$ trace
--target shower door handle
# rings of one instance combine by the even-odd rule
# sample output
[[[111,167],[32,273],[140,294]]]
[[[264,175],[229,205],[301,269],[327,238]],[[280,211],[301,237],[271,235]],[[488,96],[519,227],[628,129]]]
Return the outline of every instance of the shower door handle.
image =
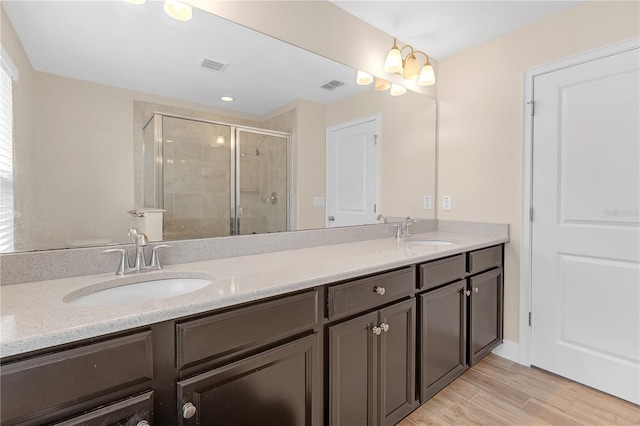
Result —
[[[335,217],[333,216],[329,216],[328,219],[330,221],[334,221],[335,219]]]

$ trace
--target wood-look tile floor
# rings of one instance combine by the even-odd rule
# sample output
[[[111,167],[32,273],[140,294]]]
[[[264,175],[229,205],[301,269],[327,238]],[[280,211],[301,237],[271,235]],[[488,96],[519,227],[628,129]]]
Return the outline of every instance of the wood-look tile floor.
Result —
[[[569,380],[538,369],[525,367],[492,354],[490,354],[398,424],[401,426],[451,425],[640,425],[640,407],[633,404]]]

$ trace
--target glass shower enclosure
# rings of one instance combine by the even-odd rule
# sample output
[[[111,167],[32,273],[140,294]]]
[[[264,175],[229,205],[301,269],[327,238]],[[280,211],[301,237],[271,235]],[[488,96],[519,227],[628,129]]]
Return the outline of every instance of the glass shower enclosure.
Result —
[[[163,218],[163,240],[202,238],[287,231],[288,227],[289,178],[288,173],[290,135],[286,133],[159,113],[155,113],[144,127],[143,201],[145,208],[156,208],[165,210]]]

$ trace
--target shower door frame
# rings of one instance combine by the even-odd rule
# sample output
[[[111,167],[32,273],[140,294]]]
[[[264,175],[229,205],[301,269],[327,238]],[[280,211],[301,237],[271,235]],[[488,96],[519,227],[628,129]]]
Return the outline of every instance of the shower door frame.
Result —
[[[292,138],[290,133],[235,124],[158,111],[154,111],[151,117],[143,127],[143,131],[153,120],[154,130],[154,177],[156,185],[155,203],[157,209],[164,209],[164,154],[163,145],[164,141],[162,120],[157,120],[158,117],[162,118],[167,117],[230,127],[230,177],[229,181],[230,189],[229,212],[230,236],[239,235],[240,189],[240,173],[240,151],[238,147],[238,133],[244,132],[284,138],[286,145],[286,204],[285,215],[286,231],[290,231],[291,189],[292,191],[291,172],[291,142]],[[143,140],[142,150],[143,160],[142,186],[143,190],[143,203],[147,205],[144,193],[146,174],[144,168],[144,164],[146,146]]]

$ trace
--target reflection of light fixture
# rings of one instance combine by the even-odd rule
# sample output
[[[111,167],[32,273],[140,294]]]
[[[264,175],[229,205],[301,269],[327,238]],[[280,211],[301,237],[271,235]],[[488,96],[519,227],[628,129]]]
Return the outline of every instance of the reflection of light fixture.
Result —
[[[219,144],[224,144],[225,141],[224,136],[220,135],[217,138],[216,142]]]
[[[192,8],[191,6],[176,0],[165,0],[164,5],[164,11],[171,17],[177,20],[182,21],[189,21],[192,17]]]
[[[146,3],[147,0],[127,0],[128,2],[133,4],[140,5]]]
[[[390,92],[391,96],[399,96],[405,94],[407,89],[405,87],[395,84],[391,84],[391,88]]]
[[[234,101],[234,98],[229,96],[222,96],[220,99],[223,101],[227,102],[231,102]]]
[[[373,81],[373,77],[372,75],[362,71],[358,70],[357,73],[356,79],[356,83],[359,85],[368,85],[372,83]]]
[[[410,80],[418,78],[418,84],[422,86],[427,86],[435,83],[435,74],[433,68],[430,63],[428,55],[424,52],[415,50],[412,46],[406,45],[399,50],[396,39],[394,37],[394,43],[385,60],[384,68],[385,72],[402,74],[404,80]],[[423,54],[427,60],[421,69],[417,60],[414,54]],[[402,51],[408,48],[410,51],[406,56],[402,57]]]
[[[375,90],[379,91],[383,91],[387,90],[391,87],[391,83],[388,81],[380,78],[376,78],[375,85]]]

